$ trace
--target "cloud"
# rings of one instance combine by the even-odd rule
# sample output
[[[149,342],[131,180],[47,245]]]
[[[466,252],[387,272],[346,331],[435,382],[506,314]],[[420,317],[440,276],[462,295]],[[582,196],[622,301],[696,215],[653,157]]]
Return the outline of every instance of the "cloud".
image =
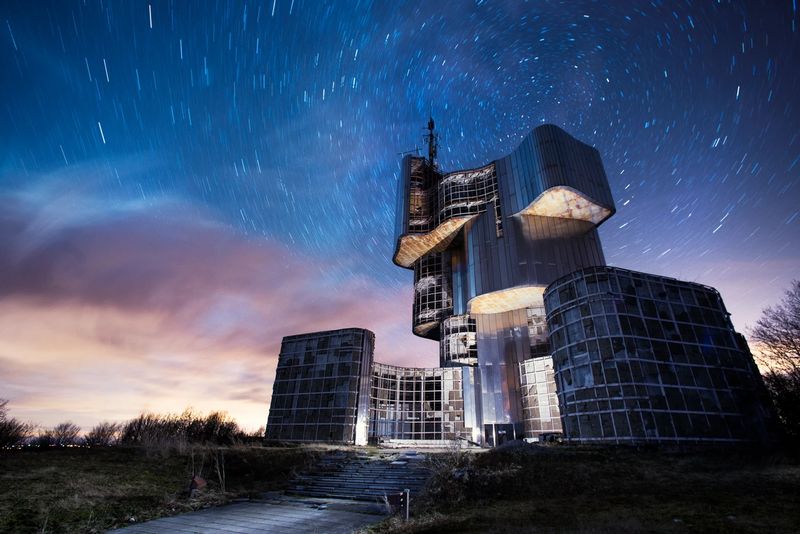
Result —
[[[325,258],[308,256],[276,240],[249,240],[195,206],[165,199],[155,204],[116,204],[101,210],[102,199],[84,191],[65,203],[58,188],[43,188],[32,194],[0,195],[0,359],[4,396],[11,396],[14,415],[50,425],[68,417],[87,427],[100,419],[125,419],[141,410],[178,411],[189,405],[201,410],[226,409],[250,428],[263,425],[282,336],[304,332],[354,326],[372,329],[377,335],[377,358],[384,362],[412,365],[435,365],[436,344],[410,335],[411,288],[399,290],[383,286],[367,277],[325,277]],[[86,210],[82,215],[69,213],[74,204]]]

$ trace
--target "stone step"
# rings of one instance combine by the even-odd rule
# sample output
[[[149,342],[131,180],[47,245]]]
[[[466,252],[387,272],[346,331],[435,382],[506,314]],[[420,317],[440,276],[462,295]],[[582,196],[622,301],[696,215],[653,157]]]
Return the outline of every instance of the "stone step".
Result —
[[[418,473],[386,473],[375,476],[371,474],[357,473],[326,473],[319,475],[307,475],[299,476],[298,479],[319,479],[342,480],[344,479],[351,480],[428,480],[428,474]]]
[[[344,487],[349,489],[366,488],[422,488],[426,484],[419,482],[400,482],[386,483],[376,482],[368,484],[361,484],[345,483],[338,481],[324,481],[314,482],[305,481],[307,482],[298,481],[297,483],[289,485],[292,487],[304,487],[308,488],[313,487],[329,487],[333,488],[338,487]]]
[[[336,469],[312,469],[309,471],[373,471],[377,472],[382,471],[424,471],[426,470],[424,466],[409,465],[393,465],[389,464],[387,465],[377,465],[355,466],[350,465],[346,466],[342,466]]]
[[[398,493],[403,491],[408,488],[412,494],[420,493],[421,488],[401,487],[387,487],[365,488],[354,488],[314,486],[309,487],[303,486],[291,487],[286,490],[290,493],[309,492],[344,493],[353,494],[371,494]]]
[[[393,455],[374,457],[359,455],[336,454],[322,458],[313,468],[295,477],[285,494],[316,498],[337,498],[382,503],[388,494],[402,493],[405,489],[409,489],[413,495],[422,491],[430,474],[422,463],[423,457],[400,457]]]
[[[428,471],[426,468],[413,466],[395,466],[375,466],[355,468],[351,467],[336,469],[312,469],[307,472],[311,473],[422,473]]]
[[[325,475],[310,476],[306,475],[297,477],[297,480],[344,480],[364,482],[369,482],[375,480],[393,480],[391,481],[415,480],[426,481],[429,477],[425,475],[389,476],[370,476],[350,475],[346,474],[342,475],[333,475],[327,474]]]
[[[300,484],[311,484],[315,483],[338,484],[361,485],[374,484],[425,484],[426,479],[414,478],[399,478],[385,479],[381,478],[369,479],[354,479],[334,477],[313,477],[309,478],[295,478],[292,482]]]
[[[323,498],[330,498],[347,499],[359,501],[376,502],[382,502],[386,496],[395,493],[403,493],[400,491],[395,492],[367,493],[356,493],[324,491],[305,491],[301,492],[291,492],[290,494],[302,497]]]
[[[415,493],[420,491],[425,485],[404,484],[396,485],[388,485],[350,486],[338,484],[315,484],[307,485],[299,484],[290,486],[288,491],[302,491],[313,490],[336,491],[338,490],[350,492],[357,492],[361,491],[365,492],[382,491],[399,491],[408,489]]]
[[[351,492],[398,491],[408,489],[415,493],[422,489],[424,486],[407,484],[399,485],[385,485],[363,486],[353,486],[314,484],[316,485],[294,485],[289,487],[289,491],[301,491],[314,490],[335,491],[339,490],[344,491]]]
[[[357,488],[361,487],[365,488],[376,487],[423,487],[425,482],[417,481],[382,482],[378,481],[367,483],[349,483],[345,481],[296,481],[289,486],[291,487],[338,487]]]
[[[368,484],[352,483],[347,483],[340,481],[297,481],[288,487],[333,487],[345,487],[349,489],[366,488],[422,488],[426,483],[417,481],[411,482],[389,482],[385,483],[379,482],[373,482]]]
[[[296,477],[301,480],[310,479],[318,479],[325,478],[333,480],[419,480],[428,480],[428,473],[385,473],[378,475],[359,473],[325,473],[316,475],[303,475]]]

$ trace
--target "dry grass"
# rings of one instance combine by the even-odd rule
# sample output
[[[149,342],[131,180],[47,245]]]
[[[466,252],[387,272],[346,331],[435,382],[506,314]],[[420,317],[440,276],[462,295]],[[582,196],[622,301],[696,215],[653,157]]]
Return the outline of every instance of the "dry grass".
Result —
[[[265,491],[280,489],[296,470],[305,468],[318,453],[304,448],[233,447],[224,449],[192,447],[184,453],[153,454],[140,447],[112,447],[108,448],[77,448],[42,450],[0,450],[0,532],[16,533],[37,532],[101,532],[128,523],[141,521],[223,503],[233,498],[258,496]],[[208,480],[208,488],[196,498],[189,498],[187,490],[193,471]],[[224,493],[219,486],[222,481],[226,485]]]
[[[762,456],[740,452],[673,453],[622,449],[591,449],[528,446],[488,452],[434,473],[426,495],[417,499],[412,522],[404,524],[396,517],[370,529],[375,533],[480,532],[624,532],[658,531],[796,532],[800,523],[800,468],[796,461],[774,455]],[[448,463],[438,460],[440,467]]]

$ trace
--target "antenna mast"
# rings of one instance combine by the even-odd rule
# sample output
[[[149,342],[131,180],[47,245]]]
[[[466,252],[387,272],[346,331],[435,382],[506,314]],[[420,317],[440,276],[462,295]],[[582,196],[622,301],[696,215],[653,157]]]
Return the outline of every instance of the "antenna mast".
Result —
[[[426,142],[428,143],[428,162],[432,169],[437,167],[436,160],[438,149],[438,134],[434,132],[435,124],[432,116],[430,116],[427,128],[429,132],[424,137]]]

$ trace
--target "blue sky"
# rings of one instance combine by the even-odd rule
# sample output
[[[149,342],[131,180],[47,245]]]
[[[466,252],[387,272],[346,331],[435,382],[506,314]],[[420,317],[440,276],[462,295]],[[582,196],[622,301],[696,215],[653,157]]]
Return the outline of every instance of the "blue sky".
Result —
[[[437,5],[420,2],[332,2],[277,0],[264,2],[6,2],[0,8],[0,66],[4,72],[0,113],[0,381],[15,413],[48,424],[70,417],[87,426],[100,418],[126,418],[141,410],[226,409],[252,427],[263,424],[280,336],[318,328],[364,325],[377,331],[377,358],[395,363],[436,365],[437,345],[411,336],[411,274],[391,264],[399,153],[422,146],[422,129],[432,109],[441,133],[440,163],[447,170],[479,165],[508,153],[536,125],[550,121],[600,150],[619,210],[600,230],[609,264],[706,283],[719,288],[741,331],[797,277],[800,252],[800,143],[798,14],[793,2],[456,2]]]

